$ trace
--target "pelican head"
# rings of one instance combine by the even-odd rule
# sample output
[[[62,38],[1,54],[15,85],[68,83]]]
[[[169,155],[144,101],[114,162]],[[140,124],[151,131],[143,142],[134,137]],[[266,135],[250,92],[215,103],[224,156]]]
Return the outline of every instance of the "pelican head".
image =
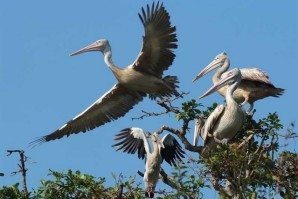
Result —
[[[98,40],[91,44],[75,52],[70,54],[70,56],[72,56],[87,52],[94,51],[99,51],[103,53],[111,48],[110,47],[108,40],[104,39],[99,39],[101,40]]]
[[[165,147],[161,139],[157,133],[155,131],[152,135],[151,133],[151,139],[153,143],[157,143],[160,147],[165,148]]]
[[[219,67],[223,66],[224,63],[229,60],[228,56],[226,52],[223,52],[219,54],[213,59],[213,61],[208,64],[193,80],[193,82],[205,75],[211,71]]]
[[[240,83],[240,82],[242,78],[240,70],[237,68],[230,70],[220,81],[215,84],[206,92],[200,97],[200,99],[205,97],[216,91],[226,85],[231,85],[235,83],[235,82]]]

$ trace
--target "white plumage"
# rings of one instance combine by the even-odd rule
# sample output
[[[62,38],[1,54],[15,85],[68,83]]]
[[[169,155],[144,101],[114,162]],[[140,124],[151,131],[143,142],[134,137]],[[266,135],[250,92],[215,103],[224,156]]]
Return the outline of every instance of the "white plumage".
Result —
[[[170,134],[166,134],[161,140],[157,133],[149,134],[152,142],[152,149],[150,146],[147,139],[145,134],[141,128],[133,127],[129,128],[123,129],[120,133],[116,135],[115,140],[120,141],[114,145],[117,149],[130,154],[138,153],[138,157],[141,159],[147,158],[146,159],[145,171],[143,179],[145,184],[145,192],[147,197],[153,198],[156,185],[158,181],[162,162],[164,160],[171,165],[175,165],[177,161],[182,161],[181,158],[184,158],[184,152],[179,144],[175,138]]]

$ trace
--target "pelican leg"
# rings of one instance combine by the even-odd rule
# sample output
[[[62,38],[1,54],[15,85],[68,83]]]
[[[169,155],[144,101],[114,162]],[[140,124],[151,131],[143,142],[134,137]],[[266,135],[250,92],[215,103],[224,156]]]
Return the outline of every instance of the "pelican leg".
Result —
[[[247,102],[247,100],[245,100],[238,106],[243,107]]]
[[[246,113],[251,116],[252,114],[253,116],[254,111],[253,106],[254,108],[254,103],[250,103],[249,102],[250,106]]]
[[[215,142],[220,144],[227,145],[229,140],[230,139],[225,138],[220,140],[221,139],[219,139],[214,136],[214,140]]]

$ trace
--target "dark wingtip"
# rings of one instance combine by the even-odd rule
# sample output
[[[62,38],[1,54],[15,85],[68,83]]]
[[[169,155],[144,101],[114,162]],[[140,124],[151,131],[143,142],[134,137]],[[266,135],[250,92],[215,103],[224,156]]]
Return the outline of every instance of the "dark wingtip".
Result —
[[[280,88],[275,88],[275,90],[274,97],[278,97],[284,94],[285,90],[286,89]]]
[[[46,136],[43,136],[29,143],[29,146],[31,149],[36,147],[39,146],[47,141],[46,138]]]

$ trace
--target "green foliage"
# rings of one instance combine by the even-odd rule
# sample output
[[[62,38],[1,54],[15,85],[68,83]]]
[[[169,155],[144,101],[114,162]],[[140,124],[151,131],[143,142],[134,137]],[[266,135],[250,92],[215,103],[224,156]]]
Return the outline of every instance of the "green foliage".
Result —
[[[141,193],[141,189],[134,185],[135,182],[133,178],[131,178],[127,181],[123,181],[123,176],[114,187],[110,187],[106,188],[104,184],[105,182],[105,178],[96,178],[92,176],[87,174],[83,174],[79,171],[73,172],[69,169],[67,173],[62,173],[50,170],[50,175],[54,177],[54,180],[41,180],[41,186],[34,192],[34,196],[32,198],[36,199],[43,198],[53,198],[62,199],[66,198],[73,199],[98,198],[112,198],[117,197],[118,192],[122,189],[128,190],[125,192],[123,192],[123,198],[140,198]]]
[[[233,143],[229,145],[218,146],[216,150],[214,150],[210,156],[202,158],[198,161],[204,164],[206,173],[212,176],[217,181],[220,192],[224,190],[227,182],[232,183],[235,192],[246,197],[250,197],[255,194],[259,198],[266,198],[278,193],[275,191],[278,190],[281,196],[285,196],[285,193],[290,194],[294,192],[298,182],[297,158],[297,154],[284,151],[279,157],[276,153],[279,151],[279,138],[278,131],[282,129],[283,127],[277,114],[275,113],[269,113],[267,117],[261,119],[257,122],[250,117],[247,117],[245,125],[235,138]],[[282,167],[280,161],[282,156],[284,161]],[[283,171],[287,167],[287,172]],[[285,173],[287,173],[285,178]]]
[[[5,186],[0,189],[0,198],[3,199],[24,199],[26,198],[19,189],[19,183],[16,183],[16,184],[9,186]]]
[[[213,103],[211,106],[206,108],[206,110],[202,111],[203,116],[204,118],[208,118],[208,117],[211,113],[212,111],[213,113],[214,109],[219,105],[217,103]]]
[[[190,171],[188,166],[184,165],[177,165],[172,173],[173,179],[181,186],[177,195],[178,197],[181,196],[187,198],[198,198],[202,197],[202,196],[199,191],[199,188],[202,188],[206,186],[204,183],[203,179],[202,179],[194,173]]]
[[[276,162],[276,166],[274,178],[275,179],[277,183],[277,187],[279,190],[281,196],[285,198],[294,198],[297,193],[298,183],[298,155],[297,153],[293,153],[289,151],[283,151],[280,155]]]
[[[202,105],[197,103],[196,100],[192,99],[192,100],[182,103],[182,107],[180,111],[176,114],[176,118],[178,121],[182,119],[187,120],[192,120],[198,116],[201,112],[198,108],[199,106],[203,106]]]

